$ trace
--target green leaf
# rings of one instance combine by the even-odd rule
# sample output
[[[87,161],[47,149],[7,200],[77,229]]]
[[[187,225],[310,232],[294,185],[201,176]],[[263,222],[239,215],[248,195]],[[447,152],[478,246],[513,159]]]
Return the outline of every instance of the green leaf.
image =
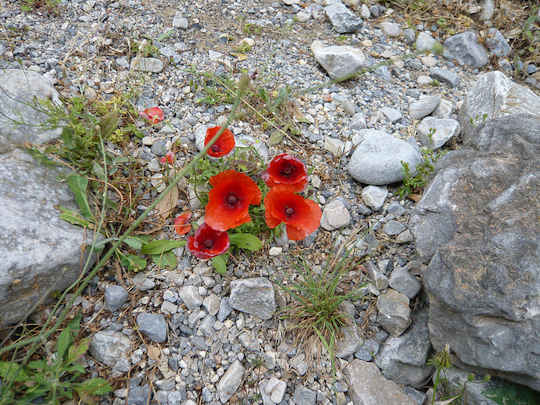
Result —
[[[104,169],[100,164],[95,161],[93,163],[92,171],[96,176],[98,178],[104,181],[106,180],[105,170]]]
[[[60,334],[57,340],[57,362],[59,363],[63,362],[64,356],[72,342],[72,338],[70,328],[66,327]]]
[[[93,378],[80,383],[75,385],[75,390],[79,393],[86,393],[92,395],[103,395],[112,391],[112,387],[105,379],[101,378]]]
[[[75,173],[71,173],[67,178],[67,183],[72,192],[74,193],[76,202],[84,218],[90,220],[94,219],[87,199],[87,193],[88,179]]]
[[[28,364],[28,368],[35,370],[43,370],[47,368],[47,364],[46,360],[36,360],[34,361],[30,361]]]
[[[141,253],[146,254],[153,255],[157,254],[159,255],[166,252],[176,248],[184,246],[187,243],[183,240],[154,240],[143,245],[141,249]]]
[[[159,255],[152,255],[152,259],[155,264],[160,268],[164,268],[175,269],[177,265],[177,259],[176,255],[172,252],[166,252],[166,253]]]
[[[61,219],[70,223],[74,225],[77,225],[83,227],[89,227],[91,223],[85,219],[80,216],[77,212],[73,211],[61,206],[58,206],[58,209],[61,211],[60,218]]]
[[[115,131],[118,126],[118,115],[117,111],[112,111],[104,116],[99,125],[101,129],[101,134],[104,139],[106,139]]]
[[[146,266],[147,263],[145,258],[140,257],[136,255],[130,254],[126,254],[121,256],[121,264],[129,270],[137,272],[138,271],[143,270]]]
[[[83,339],[77,344],[72,345],[69,349],[68,354],[67,363],[69,364],[79,359],[80,358],[88,351],[90,340],[89,338],[84,338],[86,339]]]
[[[222,275],[226,274],[227,269],[226,264],[228,256],[229,255],[222,255],[212,258],[212,264],[217,273]]]
[[[140,250],[142,247],[144,242],[145,241],[141,239],[136,237],[128,236],[130,237],[126,237],[123,242],[130,247],[136,250]]]
[[[280,144],[283,138],[283,134],[278,131],[274,131],[271,135],[268,142],[270,146],[271,145],[275,145]]]
[[[27,380],[28,376],[21,365],[13,362],[8,362],[0,361],[0,376],[4,382],[12,381],[17,382],[23,382]]]
[[[242,249],[246,249],[250,251],[256,251],[262,248],[262,242],[255,236],[251,234],[245,233],[237,233],[229,235],[230,243],[235,246]]]

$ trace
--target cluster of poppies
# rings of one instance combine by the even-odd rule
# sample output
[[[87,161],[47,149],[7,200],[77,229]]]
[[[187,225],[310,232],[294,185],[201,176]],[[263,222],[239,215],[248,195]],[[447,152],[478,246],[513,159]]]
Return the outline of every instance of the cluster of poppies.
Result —
[[[209,193],[209,201],[206,207],[205,221],[188,241],[188,248],[197,258],[208,259],[224,253],[229,247],[229,238],[227,230],[237,227],[252,220],[248,211],[250,205],[259,205],[263,197],[258,185],[246,174],[232,170],[226,170],[210,178],[211,189]],[[271,190],[264,196],[265,218],[268,227],[274,228],[282,223],[286,224],[288,238],[292,240],[302,240],[318,228],[322,214],[320,207],[314,202],[297,194],[305,189],[307,182],[307,173],[304,164],[296,158],[287,154],[281,154],[273,158],[266,171],[262,172],[262,178]],[[235,145],[234,136],[230,130],[226,129],[208,150],[208,156],[221,157],[231,152]],[[205,146],[214,138],[221,127],[208,128],[205,140]],[[185,218],[174,225],[185,231]]]

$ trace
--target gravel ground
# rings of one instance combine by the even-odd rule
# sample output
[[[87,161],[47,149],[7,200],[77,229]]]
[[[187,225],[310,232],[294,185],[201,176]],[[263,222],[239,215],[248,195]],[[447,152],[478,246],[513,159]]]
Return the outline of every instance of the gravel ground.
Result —
[[[151,270],[138,274],[126,274],[123,280],[107,274],[93,284],[76,305],[84,314],[85,328],[95,334],[87,363],[94,374],[109,377],[117,388],[103,404],[144,404],[151,393],[159,404],[225,403],[270,404],[350,403],[351,399],[341,370],[355,358],[370,361],[398,323],[381,327],[375,307],[385,309],[378,296],[387,296],[389,280],[393,291],[411,290],[411,306],[422,305],[413,281],[420,272],[407,224],[414,202],[397,198],[397,185],[365,186],[355,181],[346,170],[360,129],[376,129],[405,140],[416,136],[417,115],[410,114],[409,106],[425,95],[442,97],[447,108],[440,118],[456,118],[456,111],[476,73],[436,55],[414,56],[406,34],[396,34],[395,24],[380,24],[401,21],[392,11],[378,7],[356,33],[338,34],[317,2],[251,0],[151,1],[62,1],[56,16],[40,9],[24,14],[16,1],[7,1],[1,7],[0,68],[25,68],[38,71],[53,81],[63,96],[105,97],[134,88],[142,91],[136,105],[141,109],[159,104],[165,113],[165,123],[149,128],[144,139],[131,142],[127,151],[145,162],[148,179],[155,173],[156,161],[177,141],[185,146],[176,156],[180,167],[197,152],[196,133],[223,119],[231,106],[196,103],[203,95],[198,73],[230,74],[237,79],[245,69],[258,84],[272,90],[285,86],[297,92],[327,82],[328,74],[316,61],[310,48],[314,39],[337,45],[351,45],[363,51],[368,66],[389,62],[353,80],[316,89],[295,98],[296,108],[303,116],[298,137],[285,137],[277,146],[269,142],[272,131],[254,120],[238,121],[230,126],[235,135],[252,137],[267,146],[267,158],[286,151],[303,159],[311,170],[309,196],[326,209],[322,229],[302,243],[269,241],[262,254],[240,256],[224,277],[216,274],[211,267],[178,248],[179,265],[176,271]],[[333,381],[329,360],[325,354],[312,358],[295,345],[278,313],[289,299],[268,281],[295,277],[291,258],[302,255],[316,270],[356,229],[369,227],[369,233],[358,241],[359,255],[370,255],[364,266],[356,267],[347,274],[342,288],[354,288],[369,280],[365,298],[346,306],[354,319],[353,332],[338,344],[337,380]],[[149,43],[149,59],[143,62],[134,54],[133,41]],[[232,54],[245,37],[254,41],[251,50]],[[254,289],[267,295],[243,310],[241,303],[253,298]],[[187,197],[180,196],[179,211],[191,204]],[[446,71],[434,82],[433,67]],[[357,15],[368,15],[359,8]],[[460,79],[454,88],[452,79]]]

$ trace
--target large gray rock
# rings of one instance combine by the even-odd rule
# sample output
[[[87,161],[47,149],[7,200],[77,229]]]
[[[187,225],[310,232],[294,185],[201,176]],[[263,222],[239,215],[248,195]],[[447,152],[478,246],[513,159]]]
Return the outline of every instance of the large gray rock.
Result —
[[[49,100],[60,106],[59,95],[46,78],[37,72],[17,69],[6,69],[0,71],[0,153],[9,149],[16,144],[22,144],[26,142],[37,144],[41,144],[58,138],[61,134],[63,128],[51,129],[46,127],[47,114],[43,110],[43,106],[39,105],[39,100]]]
[[[100,362],[110,367],[114,367],[121,359],[127,358],[130,352],[131,345],[130,340],[127,336],[120,332],[110,331],[106,330],[95,333],[90,342],[89,351],[94,358]]]
[[[448,58],[456,59],[459,64],[478,68],[486,65],[489,61],[488,54],[485,48],[478,42],[478,38],[476,33],[472,31],[468,31],[451,36],[444,43],[444,56]]]
[[[431,347],[427,323],[428,319],[428,315],[427,311],[421,311],[413,315],[413,322],[411,328],[400,337],[391,337],[386,340],[379,354],[376,358],[376,363],[386,378],[390,379],[399,384],[421,387],[429,378],[433,371],[433,367],[426,366],[426,364]]]
[[[344,78],[358,71],[362,68],[368,66],[367,59],[361,50],[350,46],[326,46],[322,41],[316,40],[311,44],[311,49],[317,62],[324,68],[332,79],[339,79]]]
[[[86,243],[91,244],[82,228],[72,225],[60,219],[57,206],[63,206],[73,210],[77,209],[73,196],[66,184],[60,183],[57,179],[62,173],[57,169],[39,164],[30,156],[19,149],[0,155],[0,255],[2,259],[0,265],[0,326],[16,322],[22,318],[42,297],[57,291],[62,291],[76,280],[81,272],[81,263],[85,263],[85,257],[81,258],[81,249]]]
[[[415,405],[414,400],[405,394],[397,384],[385,378],[381,373],[375,364],[356,359],[348,364],[343,371],[345,377],[349,388],[348,392],[352,400],[354,405]]]
[[[540,390],[540,304],[540,201],[538,197],[540,186],[540,119],[530,115],[516,115],[489,121],[465,137],[467,144],[480,149],[450,153],[441,161],[440,170],[417,206],[417,214],[411,218],[418,254],[429,264],[424,274],[424,285],[430,301],[429,320],[430,337],[435,350],[441,350],[447,343],[456,357],[455,364],[502,377]]]
[[[335,30],[339,33],[352,33],[357,31],[361,28],[363,23],[362,19],[355,14],[341,2],[336,2],[325,7],[325,11],[328,18],[332,24]]]
[[[235,280],[231,282],[231,291],[229,301],[229,305],[234,309],[251,314],[265,320],[272,317],[276,307],[275,301],[274,290],[272,284],[268,279],[260,277],[240,280]]]
[[[364,184],[379,185],[384,185],[394,183],[403,180],[404,176],[402,161],[407,163],[412,173],[414,173],[418,164],[421,162],[422,158],[420,152],[410,144],[393,136],[381,131],[371,130],[362,130],[358,133],[365,133],[363,141],[358,145],[351,158],[348,165],[349,174],[356,180]]]
[[[471,137],[475,132],[476,127],[491,119],[510,115],[514,114],[525,113],[540,117],[540,98],[531,90],[514,82],[500,71],[494,71],[480,75],[474,87],[468,92],[464,102],[460,110],[459,117],[463,132],[465,137]]]

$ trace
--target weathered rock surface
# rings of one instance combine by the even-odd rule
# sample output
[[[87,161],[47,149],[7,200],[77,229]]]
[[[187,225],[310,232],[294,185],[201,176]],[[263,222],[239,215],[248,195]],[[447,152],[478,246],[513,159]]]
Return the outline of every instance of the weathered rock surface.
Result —
[[[452,138],[459,135],[461,128],[459,122],[453,119],[442,119],[430,117],[425,117],[420,123],[417,128],[418,133],[420,136],[420,140],[422,144],[435,150],[441,147]]]
[[[364,184],[379,185],[384,185],[394,183],[403,180],[404,176],[403,170],[402,161],[407,162],[411,171],[414,172],[421,159],[419,151],[410,144],[393,136],[381,131],[371,130],[362,130],[361,132],[365,132],[365,136],[354,152],[349,162],[348,167],[349,174],[356,180]]]
[[[256,278],[237,280],[231,281],[231,292],[229,300],[230,306],[237,310],[248,313],[263,319],[270,319],[275,311],[276,306],[275,301],[274,290],[271,282],[267,278]]]
[[[120,332],[110,331],[105,330],[95,333],[90,342],[89,351],[95,359],[110,367],[114,367],[117,362],[129,355],[131,344],[129,338]]]
[[[220,380],[217,386],[217,391],[221,402],[225,403],[229,400],[239,387],[242,381],[245,369],[237,359],[227,370]]]
[[[333,26],[335,30],[339,33],[352,33],[357,31],[361,28],[363,23],[362,19],[355,14],[341,2],[335,2],[329,5],[324,9],[326,14]]]
[[[352,74],[367,66],[367,59],[360,49],[349,46],[326,46],[322,41],[316,40],[311,44],[311,49],[317,62],[324,68],[332,79],[342,78]]]
[[[471,137],[475,132],[476,127],[491,119],[520,113],[525,113],[540,117],[540,97],[529,89],[516,83],[499,71],[494,71],[480,75],[474,87],[468,92],[459,114],[459,118],[462,128],[464,136]]]
[[[392,404],[409,405],[415,405],[414,400],[405,394],[397,384],[385,378],[381,373],[375,364],[356,359],[347,365],[343,372],[349,388],[348,392],[352,400],[354,405],[388,405]]]
[[[489,60],[487,50],[478,42],[478,38],[476,33],[472,31],[468,31],[451,36],[444,43],[444,56],[449,58],[456,59],[459,64],[474,67],[481,67],[488,63]]]
[[[462,151],[448,154],[441,162],[440,170],[417,206],[418,212],[411,220],[416,238],[417,251],[429,265],[424,274],[424,282],[430,303],[429,327],[431,340],[435,349],[440,351],[447,343],[456,356],[457,364],[502,377],[540,390],[540,350],[538,345],[540,329],[540,198],[540,118],[521,114],[488,121],[473,133],[467,132],[465,143],[481,150]],[[490,93],[483,105],[491,105],[487,110],[490,116],[501,113],[498,106],[507,103],[501,95],[502,87],[496,86],[499,98]],[[488,77],[512,90],[516,85],[507,82],[500,72],[486,74],[481,80],[486,82]],[[477,85],[471,92],[478,97]],[[474,104],[481,107],[479,98]],[[474,98],[468,95],[468,104]],[[493,86],[493,82],[484,85]]]
[[[385,377],[399,384],[421,387],[429,378],[434,368],[426,365],[431,346],[429,339],[429,335],[427,323],[428,319],[428,315],[427,311],[421,311],[413,315],[413,320],[411,328],[405,333],[399,337],[392,337],[386,340],[379,354],[376,358],[376,364],[381,370]]]
[[[388,291],[378,297],[377,303],[378,315],[378,321],[385,330],[393,336],[399,336],[404,332],[411,323],[410,314],[409,301],[408,297],[392,289],[388,289]]]
[[[18,69],[6,69],[1,71],[2,81],[0,85],[0,153],[7,151],[12,145],[21,144],[25,142],[40,144],[50,141],[59,137],[63,128],[47,129],[40,127],[40,123],[45,125],[48,115],[41,111],[43,107],[35,103],[41,100],[49,100],[60,106],[59,95],[46,78],[38,73],[33,71]]]
[[[20,320],[42,297],[57,291],[62,291],[77,279],[81,271],[81,246],[92,241],[86,239],[84,230],[60,219],[59,212],[55,207],[60,206],[76,210],[74,198],[67,185],[58,182],[59,170],[39,164],[29,155],[19,149],[0,155],[0,231],[0,256],[2,260],[0,264],[0,327]]]

